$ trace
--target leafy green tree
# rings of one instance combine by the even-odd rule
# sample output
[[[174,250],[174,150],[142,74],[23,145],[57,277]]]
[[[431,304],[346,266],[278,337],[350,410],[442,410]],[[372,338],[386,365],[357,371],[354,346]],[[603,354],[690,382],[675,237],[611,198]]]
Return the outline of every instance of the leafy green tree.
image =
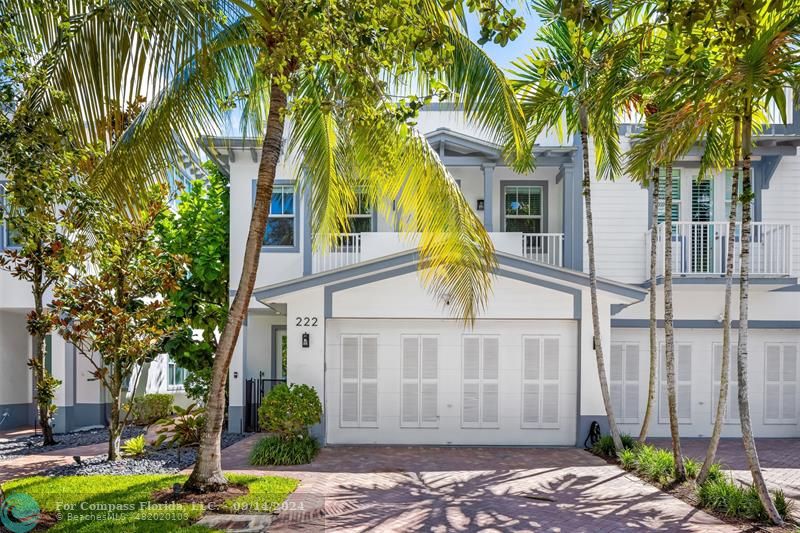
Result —
[[[50,313],[46,307],[46,295],[56,281],[61,277],[73,251],[73,241],[81,238],[74,230],[83,202],[81,188],[74,178],[82,176],[88,153],[76,147],[68,129],[63,122],[52,114],[35,108],[22,96],[27,92],[41,90],[46,86],[45,73],[31,62],[30,53],[8,31],[7,15],[0,16],[0,145],[0,179],[5,180],[0,193],[5,199],[0,210],[0,223],[5,225],[9,241],[5,250],[0,250],[0,269],[7,270],[14,277],[29,284],[32,296],[33,309],[27,314],[27,329],[32,338],[32,356],[28,363],[34,374],[37,414],[45,445],[55,444],[51,420],[57,409],[53,402],[56,389],[62,383],[51,375],[45,366],[45,339],[52,329]]]
[[[536,37],[543,45],[534,49],[527,55],[514,63],[517,88],[522,107],[531,124],[529,134],[532,141],[548,128],[579,135],[583,159],[583,193],[586,217],[591,303],[596,361],[602,396],[613,440],[617,450],[622,451],[622,443],[612,406],[602,345],[598,305],[591,188],[591,177],[589,136],[593,138],[596,155],[597,175],[599,179],[612,178],[621,174],[620,151],[616,117],[621,105],[618,95],[627,78],[631,65],[628,50],[618,39],[611,23],[608,3],[583,1],[558,3],[554,0],[539,0],[533,5],[543,24]]]
[[[177,289],[178,281],[187,267],[184,258],[168,252],[156,237],[154,227],[157,218],[167,209],[165,189],[155,188],[146,207],[129,218],[119,214],[104,202],[100,202],[91,221],[91,231],[94,238],[81,260],[72,264],[68,276],[59,280],[55,287],[53,300],[54,324],[58,331],[94,368],[93,375],[109,394],[111,402],[108,460],[119,459],[121,435],[132,411],[122,409],[123,387],[135,370],[161,353],[163,342],[173,331],[166,320],[170,313],[170,302],[164,298],[164,294]]]
[[[210,161],[203,165],[208,177],[204,180],[195,180],[177,197],[177,209],[165,211],[156,226],[156,231],[167,252],[190,258],[190,265],[179,280],[177,290],[167,294],[171,305],[169,321],[179,327],[166,341],[164,349],[177,364],[191,372],[185,385],[190,396],[199,401],[206,401],[213,358],[218,346],[218,336],[225,326],[228,308],[229,246],[229,179]]]

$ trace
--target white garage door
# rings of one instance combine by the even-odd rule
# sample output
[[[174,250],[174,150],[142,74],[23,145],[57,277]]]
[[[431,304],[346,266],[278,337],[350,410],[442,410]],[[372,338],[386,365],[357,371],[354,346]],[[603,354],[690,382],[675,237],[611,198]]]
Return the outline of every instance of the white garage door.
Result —
[[[326,325],[326,430],[328,443],[531,445],[573,445],[575,441],[577,362],[577,329],[574,321],[526,321],[480,320],[468,331],[456,320],[370,319],[330,319]]]

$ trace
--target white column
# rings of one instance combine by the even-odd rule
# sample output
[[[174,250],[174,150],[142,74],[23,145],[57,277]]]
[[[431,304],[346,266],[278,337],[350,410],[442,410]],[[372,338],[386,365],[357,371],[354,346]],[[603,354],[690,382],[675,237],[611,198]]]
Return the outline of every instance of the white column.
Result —
[[[493,179],[493,174],[495,167],[495,163],[483,163],[481,166],[484,176],[484,224],[487,232],[493,232],[493,188],[494,184]]]
[[[70,430],[70,415],[74,402],[75,387],[74,378],[74,363],[72,351],[72,346],[67,344],[61,336],[54,332],[51,336],[51,357],[52,365],[51,372],[53,377],[61,381],[61,385],[56,389],[54,401],[57,408],[54,420],[54,430],[59,434]]]
[[[606,434],[608,427],[598,373],[594,342],[590,292],[587,288],[582,291],[582,309],[580,327],[580,350],[581,358],[580,400],[578,444],[582,444],[592,420],[597,420]],[[599,307],[601,339],[607,378],[609,369],[610,345],[610,304],[599,294]]]
[[[238,433],[244,431],[245,389],[245,375],[246,349],[248,329],[248,320],[246,318],[234,349],[233,355],[229,369],[229,408],[228,431],[232,433]]]

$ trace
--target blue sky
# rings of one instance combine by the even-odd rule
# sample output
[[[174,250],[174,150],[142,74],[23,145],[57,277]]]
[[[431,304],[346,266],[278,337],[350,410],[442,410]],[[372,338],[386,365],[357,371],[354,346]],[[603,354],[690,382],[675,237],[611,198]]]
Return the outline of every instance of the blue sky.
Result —
[[[504,47],[499,46],[491,43],[487,43],[484,48],[490,57],[502,68],[509,68],[513,60],[527,53],[533,46],[533,41],[539,22],[538,17],[534,14],[528,13],[526,8],[522,8],[522,13],[525,17],[526,21],[526,27],[523,33],[516,39]],[[480,30],[476,16],[471,16],[468,20],[468,29],[470,37],[476,41],[480,34]]]

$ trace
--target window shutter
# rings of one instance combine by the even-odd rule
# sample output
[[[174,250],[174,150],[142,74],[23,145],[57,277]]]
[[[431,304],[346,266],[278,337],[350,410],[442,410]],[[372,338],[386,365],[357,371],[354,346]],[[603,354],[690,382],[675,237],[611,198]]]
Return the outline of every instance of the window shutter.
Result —
[[[415,336],[402,337],[402,379],[401,420],[402,424],[414,426],[418,425],[419,419],[419,338]]]
[[[620,422],[624,418],[623,405],[624,371],[623,344],[612,343],[610,354],[610,375],[609,384],[612,407],[616,416],[620,418]]]
[[[766,347],[765,366],[765,421],[776,423],[780,423],[781,413],[780,405],[781,401],[781,349],[780,345],[774,344],[768,344]]]
[[[466,427],[496,427],[499,422],[499,341],[498,337],[482,336],[465,336],[463,340],[462,425]]]
[[[558,427],[559,389],[559,342],[557,338],[549,337],[544,337],[543,342],[542,373],[542,424],[551,427]]]
[[[534,427],[539,424],[540,420],[539,416],[540,394],[540,338],[526,337],[523,340],[523,358],[522,427]]]
[[[624,376],[625,380],[624,389],[624,418],[629,421],[638,422],[639,416],[639,344],[627,344],[625,348],[625,372]]]
[[[777,344],[771,343],[766,345],[765,394],[765,423],[795,424],[797,420],[797,382],[798,346],[794,344]]]
[[[692,363],[691,356],[692,348],[690,344],[678,344],[676,347],[676,363],[677,409],[678,419],[682,422],[691,422],[692,400],[691,388],[692,384]]]
[[[434,337],[422,337],[421,366],[421,374],[420,387],[421,391],[420,400],[420,416],[422,425],[429,427],[434,427],[438,426],[438,338]]]
[[[797,359],[798,354],[797,345],[784,344],[783,349],[783,419],[787,421],[792,421],[796,419]]]
[[[738,347],[735,343],[730,345],[730,359],[728,377],[729,383],[724,422],[729,423],[735,423],[739,421],[738,398],[738,373],[736,364],[738,356]],[[722,359],[722,344],[716,342],[713,346],[713,362],[711,414],[711,422],[713,423],[716,413],[721,385],[720,378]]]
[[[359,421],[358,410],[358,391],[359,385],[358,381],[359,367],[359,338],[354,336],[343,336],[341,344],[342,367],[341,386],[341,410],[340,417],[342,426],[357,426]]]
[[[362,354],[361,391],[361,426],[377,426],[378,417],[377,406],[377,337],[373,336],[365,337],[362,337]]]
[[[480,420],[479,406],[480,398],[480,338],[476,337],[464,337],[463,342],[463,356],[462,413],[462,424],[466,427],[478,427]]]

